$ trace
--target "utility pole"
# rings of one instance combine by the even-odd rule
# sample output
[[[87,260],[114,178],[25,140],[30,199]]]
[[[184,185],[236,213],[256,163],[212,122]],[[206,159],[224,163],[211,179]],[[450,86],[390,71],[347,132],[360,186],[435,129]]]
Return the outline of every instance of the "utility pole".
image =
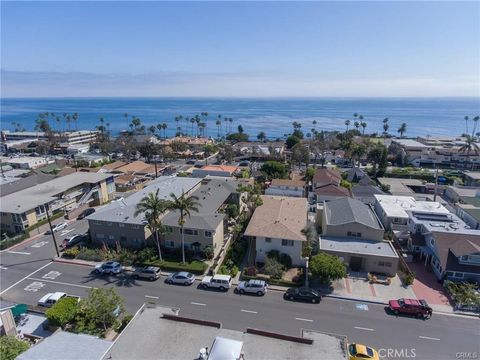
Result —
[[[157,167],[157,156],[155,159],[155,178],[159,177],[158,176]]]
[[[57,256],[57,257],[61,257],[60,256],[58,248],[56,241],[55,235],[53,230],[49,213],[49,208],[48,204],[45,204],[46,209],[47,219],[49,224],[50,230],[53,240],[53,242]]]
[[[436,168],[435,177],[434,194],[434,202],[436,201],[437,193],[438,177],[438,167]]]
[[[309,257],[304,258],[306,259],[306,265],[305,282],[305,287],[309,288],[309,282],[308,275],[309,269],[308,271],[309,267]]]

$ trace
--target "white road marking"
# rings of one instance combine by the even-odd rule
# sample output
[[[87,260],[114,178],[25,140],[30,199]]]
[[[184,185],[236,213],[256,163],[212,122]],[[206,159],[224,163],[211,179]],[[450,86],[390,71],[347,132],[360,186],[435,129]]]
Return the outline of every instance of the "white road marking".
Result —
[[[191,302],[192,305],[205,306],[207,305],[203,303],[201,303],[195,302]]]
[[[49,243],[47,242],[49,241],[41,241],[39,242],[38,242],[32,245],[31,247],[35,248],[39,248]]]
[[[70,286],[75,287],[85,288],[87,289],[96,288],[94,287],[88,286],[76,284],[69,283],[63,282],[54,281],[50,280],[41,279],[31,278],[27,278],[30,280],[34,280],[47,282],[57,284]]]
[[[41,282],[36,281],[34,282],[33,282],[24,288],[25,291],[29,291],[36,292],[40,289],[45,286],[45,284]]]
[[[64,230],[63,229],[60,235],[63,236],[75,230],[75,228],[72,229]]]
[[[296,320],[303,321],[312,322],[314,321],[310,319],[300,318],[295,318]]]
[[[356,329],[370,331],[374,331],[374,329],[361,327],[353,327]]]
[[[53,280],[59,276],[61,275],[61,273],[57,271],[50,271],[50,272],[42,276],[42,279],[49,279]]]
[[[258,314],[258,313],[257,311],[247,310],[241,309],[241,312],[250,313],[254,314]]]
[[[146,298],[159,299],[159,297],[155,296],[145,295]]]
[[[15,254],[27,255],[31,255],[31,253],[29,252],[11,251],[8,251],[8,253]]]
[[[50,262],[46,264],[33,272],[26,276],[9,287],[1,292],[0,295],[1,295],[12,288],[20,283],[31,276],[40,271],[51,264],[53,263],[51,262]]]
[[[439,338],[427,337],[423,336],[419,336],[419,338],[430,340],[440,341],[440,340]]]
[[[9,268],[2,266],[0,266],[0,270],[6,270]]]

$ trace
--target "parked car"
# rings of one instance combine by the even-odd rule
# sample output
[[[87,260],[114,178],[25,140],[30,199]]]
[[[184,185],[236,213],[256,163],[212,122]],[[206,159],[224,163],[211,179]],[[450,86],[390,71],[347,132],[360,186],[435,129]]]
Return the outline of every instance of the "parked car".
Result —
[[[301,288],[288,288],[284,295],[284,299],[289,300],[306,301],[314,303],[319,303],[321,300],[321,296],[318,291],[309,288],[303,287],[299,287]]]
[[[143,278],[152,281],[159,279],[161,276],[161,269],[158,267],[150,266],[146,266],[148,267],[136,267],[132,275],[135,279]]]
[[[41,306],[45,307],[49,307],[53,306],[56,302],[63,298],[74,298],[78,300],[76,301],[80,301],[80,297],[72,295],[69,295],[63,292],[56,292],[54,293],[49,293],[44,296],[38,301],[38,305]]]
[[[418,317],[431,317],[432,313],[432,309],[425,300],[409,299],[402,298],[397,300],[389,300],[389,308],[395,315],[404,314],[410,315],[414,315]]]
[[[102,274],[116,275],[121,273],[123,270],[122,265],[117,262],[112,261],[108,261],[108,262],[97,264],[94,271],[97,273]]]
[[[88,238],[88,234],[73,234],[72,236],[64,240],[62,244],[63,248],[67,249],[84,241]]]
[[[62,230],[66,228],[69,225],[65,222],[61,223],[55,225],[52,225],[52,228],[53,232],[57,232]],[[50,234],[52,233],[50,229],[48,230],[47,230],[46,234]]]
[[[230,275],[226,275],[218,274],[217,275],[211,276],[206,276],[202,279],[201,283],[201,287],[206,288],[204,289],[211,288],[218,289],[222,291],[226,291],[230,288],[232,283],[232,279]]]
[[[267,291],[268,285],[264,280],[250,279],[252,280],[244,281],[240,282],[235,290],[239,293],[241,294],[248,293],[255,294],[259,296],[265,295]]]
[[[95,213],[96,210],[93,208],[88,208],[84,210],[77,218],[79,220],[83,219],[88,216],[94,213]]]
[[[169,284],[181,284],[186,286],[191,285],[195,280],[195,278],[194,274],[186,272],[177,272],[169,275],[165,281]]]
[[[348,345],[349,360],[365,360],[363,359],[379,360],[379,356],[377,351],[374,349],[361,344],[357,344],[353,343]]]

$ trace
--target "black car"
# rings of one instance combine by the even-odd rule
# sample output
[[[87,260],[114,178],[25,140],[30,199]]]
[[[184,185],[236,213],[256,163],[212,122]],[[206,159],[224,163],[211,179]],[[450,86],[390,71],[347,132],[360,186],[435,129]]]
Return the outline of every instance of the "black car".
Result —
[[[95,209],[93,208],[88,208],[86,209],[79,215],[77,219],[80,220],[85,218],[85,217],[90,215],[94,213],[95,211]]]
[[[284,299],[289,300],[306,301],[314,303],[319,303],[321,300],[321,296],[316,290],[304,287],[299,287],[301,288],[290,288],[286,291],[284,295]]]

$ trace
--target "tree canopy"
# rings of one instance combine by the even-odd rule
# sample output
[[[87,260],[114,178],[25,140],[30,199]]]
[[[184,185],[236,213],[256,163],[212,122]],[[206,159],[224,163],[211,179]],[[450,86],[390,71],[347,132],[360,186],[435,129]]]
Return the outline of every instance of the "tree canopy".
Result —
[[[330,255],[325,253],[320,253],[317,255],[313,256],[310,262],[310,271],[314,277],[319,278],[322,282],[329,283],[330,281],[340,279],[346,277],[347,274],[345,265],[343,263],[337,256]]]
[[[29,349],[29,345],[26,341],[19,340],[12,336],[0,336],[0,359],[5,360],[14,360],[22,353]]]
[[[261,170],[267,177],[272,178],[278,178],[282,179],[287,177],[288,173],[287,167],[285,164],[275,161],[266,161],[261,168]]]

